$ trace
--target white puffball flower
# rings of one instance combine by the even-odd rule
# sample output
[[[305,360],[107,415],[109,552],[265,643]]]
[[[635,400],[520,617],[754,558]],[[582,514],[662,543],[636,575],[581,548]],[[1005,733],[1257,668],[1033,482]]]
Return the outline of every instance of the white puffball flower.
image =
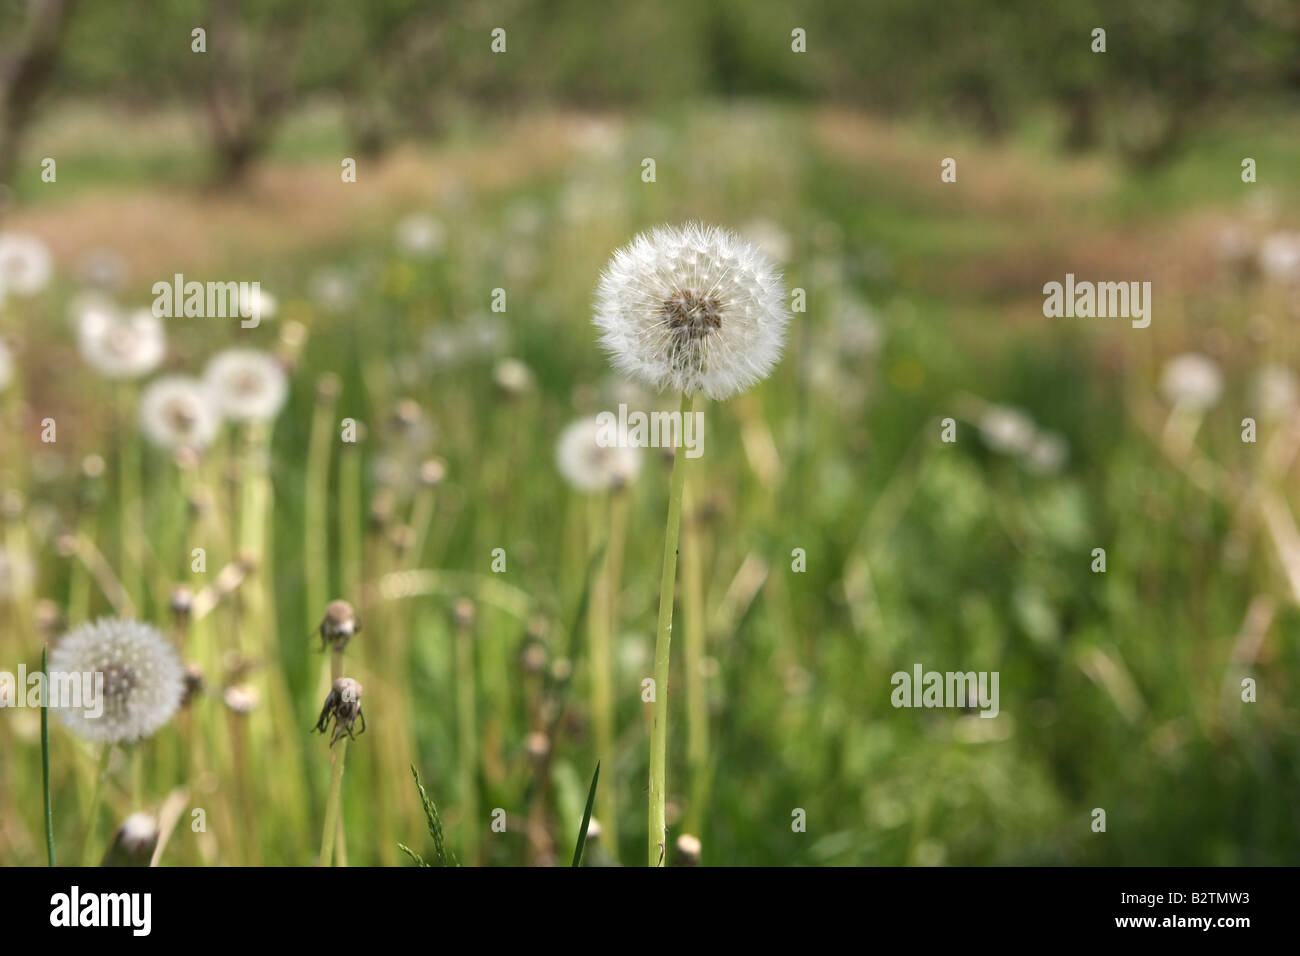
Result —
[[[52,272],[52,260],[48,249],[42,241],[34,236],[16,233],[0,234],[0,302],[9,293],[22,296],[34,295],[48,285]]]
[[[987,446],[996,452],[1012,455],[1028,454],[1037,436],[1037,430],[1031,418],[1019,409],[1007,406],[994,405],[987,408],[980,417],[978,424],[981,436]]]
[[[88,301],[81,306],[77,319],[77,329],[80,353],[90,366],[107,378],[123,380],[139,378],[155,369],[161,362],[165,353],[165,336],[162,321],[148,309],[138,309],[126,315],[121,314],[109,303],[102,301]]]
[[[174,449],[187,448],[197,450],[207,447],[217,435],[221,422],[221,415],[210,389],[203,381],[180,376],[166,376],[151,383],[143,392],[140,403],[140,422],[145,433],[152,442],[165,448]]]
[[[1293,282],[1300,281],[1300,233],[1279,232],[1266,237],[1260,245],[1258,255],[1260,268],[1264,275],[1272,279],[1283,282]]]
[[[231,349],[219,353],[211,359],[204,373],[204,381],[212,393],[222,414],[232,419],[246,422],[270,420],[278,414],[287,398],[288,384],[283,368],[269,354],[249,349]]]
[[[1300,387],[1297,383],[1296,377],[1289,368],[1281,365],[1270,365],[1260,370],[1254,384],[1255,399],[1259,405],[1263,416],[1272,419],[1280,419],[1293,414],[1300,403]]]
[[[1023,455],[1022,462],[1025,468],[1030,472],[1041,475],[1055,475],[1063,469],[1069,458],[1069,444],[1063,436],[1054,432],[1040,431],[1035,436]]]
[[[440,254],[445,245],[446,231],[442,223],[433,217],[422,213],[414,213],[402,219],[396,226],[396,245],[403,254],[416,258],[432,258]]]
[[[155,627],[131,620],[103,618],[76,628],[64,636],[49,656],[50,674],[82,674],[82,701],[51,701],[52,708],[71,732],[85,740],[108,743],[133,742],[150,736],[169,721],[180,705],[184,690],[184,669],[173,645]],[[90,690],[85,689],[86,674],[103,675],[102,700],[93,700],[95,677],[91,678]]]
[[[692,223],[680,228],[662,227],[641,234],[614,254],[598,282],[594,322],[618,372],[659,391],[670,388],[687,393],[702,392],[714,400],[727,399],[765,378],[780,359],[790,318],[782,279],[769,258],[756,247],[728,230]]]
[[[640,448],[628,445],[626,434],[613,436],[618,440],[607,446],[601,444],[603,428],[596,416],[573,421],[560,435],[556,448],[556,465],[561,474],[570,485],[580,492],[592,493],[624,487],[635,479],[641,467],[642,454]]]
[[[1208,409],[1217,403],[1224,387],[1222,375],[1216,363],[1207,356],[1197,353],[1185,353],[1168,361],[1163,369],[1161,385],[1164,395],[1171,404],[1184,406],[1195,409]]]
[[[259,320],[274,318],[278,311],[278,301],[275,296],[261,289],[260,285],[254,286],[241,287],[240,302],[241,315],[255,317]]]

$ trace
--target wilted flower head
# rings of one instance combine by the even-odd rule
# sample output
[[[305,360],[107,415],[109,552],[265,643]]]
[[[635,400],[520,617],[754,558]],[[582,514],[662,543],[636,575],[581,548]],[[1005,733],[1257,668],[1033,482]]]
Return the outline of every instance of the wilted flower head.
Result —
[[[1014,455],[1024,454],[1030,449],[1036,437],[1036,428],[1031,418],[1021,410],[1010,406],[994,405],[986,409],[979,419],[978,425],[981,436],[988,447],[999,453]]]
[[[165,337],[162,321],[147,309],[141,309],[124,316],[106,301],[86,301],[78,308],[77,327],[80,351],[84,360],[103,376],[113,379],[134,379],[149,373],[163,360],[165,349]]]
[[[14,233],[0,234],[0,302],[9,294],[24,296],[32,295],[43,289],[50,279],[52,268],[51,257],[45,244],[34,236]]]
[[[230,418],[241,421],[264,421],[273,418],[280,410],[287,396],[287,380],[279,364],[268,354],[249,349],[231,349],[218,354],[208,364],[204,378],[222,412]]]
[[[332,645],[336,651],[342,652],[353,636],[362,630],[354,609],[349,601],[337,599],[328,604],[325,615],[320,625],[319,630],[322,641],[322,650],[328,645]]]
[[[714,400],[732,397],[767,376],[780,358],[790,314],[786,306],[784,283],[769,259],[752,244],[725,230],[693,223],[681,228],[663,227],[641,234],[614,254],[598,283],[594,322],[617,370],[660,391],[670,387],[688,393],[703,392]]]
[[[221,418],[210,390],[202,381],[179,376],[167,376],[152,382],[142,393],[140,405],[140,417],[142,428],[151,441],[163,447],[171,449],[201,449],[207,446],[218,433]]]
[[[334,681],[316,725],[315,729],[322,733],[328,732],[332,721],[333,727],[330,743],[331,748],[345,733],[350,739],[356,739],[353,732],[356,721],[361,721],[360,733],[365,733],[365,720],[361,705],[363,689],[361,684],[353,679],[345,677],[340,677]]]
[[[1223,382],[1221,373],[1216,363],[1207,356],[1197,353],[1185,353],[1168,361],[1163,370],[1161,383],[1163,392],[1170,403],[1196,409],[1207,409],[1216,404],[1222,392]]]
[[[185,672],[175,649],[157,629],[137,621],[103,618],[68,632],[49,655],[50,673],[103,674],[102,714],[93,717],[94,709],[78,706],[52,708],[75,735],[87,740],[110,743],[129,742],[151,736],[169,720],[177,709],[184,693]]]
[[[641,466],[641,450],[637,447],[628,447],[625,440],[603,447],[599,440],[602,436],[603,427],[596,417],[579,419],[567,426],[560,436],[556,450],[556,463],[561,474],[570,485],[582,492],[593,493],[622,487],[634,480]]]

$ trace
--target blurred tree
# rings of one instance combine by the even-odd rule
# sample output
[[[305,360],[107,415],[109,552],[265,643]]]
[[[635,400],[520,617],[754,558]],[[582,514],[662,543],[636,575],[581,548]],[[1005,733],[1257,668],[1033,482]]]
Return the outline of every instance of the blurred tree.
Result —
[[[52,79],[67,24],[76,0],[27,0],[25,13],[19,16],[16,3],[6,3],[0,21],[4,34],[15,37],[14,43],[0,51],[0,182],[7,182],[13,170],[22,134],[30,119],[40,96]]]

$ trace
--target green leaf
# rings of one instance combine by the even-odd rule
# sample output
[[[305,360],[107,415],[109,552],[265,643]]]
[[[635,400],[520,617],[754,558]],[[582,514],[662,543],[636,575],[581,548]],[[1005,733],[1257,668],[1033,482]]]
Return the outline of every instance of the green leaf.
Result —
[[[49,737],[48,699],[44,699],[41,708],[41,742],[43,779],[44,823],[49,867],[55,867],[55,856],[52,813]],[[44,646],[42,653],[42,671],[45,687],[49,688],[48,671],[48,646]]]
[[[573,867],[580,867],[584,850],[599,777],[600,765],[598,760],[591,782],[578,837],[572,864]]]

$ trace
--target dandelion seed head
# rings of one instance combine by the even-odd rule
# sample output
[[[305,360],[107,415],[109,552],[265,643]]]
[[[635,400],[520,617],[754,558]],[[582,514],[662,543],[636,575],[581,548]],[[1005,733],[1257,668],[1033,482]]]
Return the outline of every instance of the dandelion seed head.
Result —
[[[103,618],[76,628],[64,636],[50,654],[49,667],[51,673],[103,674],[102,714],[98,717],[88,716],[86,707],[52,707],[72,733],[88,741],[111,743],[130,742],[149,737],[169,721],[177,709],[184,693],[185,671],[174,648],[155,627],[131,620]]]
[[[1027,470],[1036,474],[1045,475],[1057,474],[1064,468],[1069,456],[1069,445],[1064,437],[1054,432],[1039,432],[1034,437],[1023,455],[1023,463]]]
[[[107,378],[121,380],[136,379],[154,370],[162,361],[165,351],[165,336],[162,321],[146,308],[123,315],[106,300],[83,300],[75,312],[80,353],[88,365]]]
[[[1295,375],[1283,365],[1270,365],[1260,371],[1254,384],[1255,396],[1264,417],[1272,419],[1280,419],[1294,413],[1300,401],[1300,390]]]
[[[987,446],[995,452],[1011,455],[1025,454],[1031,447],[1036,437],[1036,429],[1031,418],[1020,409],[1008,406],[995,405],[988,408],[981,416],[978,423],[981,436]]]
[[[602,427],[596,416],[577,420],[565,428],[557,442],[556,455],[557,468],[568,483],[580,492],[593,493],[624,487],[634,480],[641,468],[642,454],[638,447],[628,447],[626,440],[607,447],[600,444]]]
[[[288,384],[283,370],[273,357],[265,353],[249,349],[231,349],[218,354],[208,364],[204,378],[221,411],[230,418],[241,421],[268,421],[278,414],[287,398]]]
[[[687,393],[701,392],[714,399],[726,399],[765,379],[780,358],[790,315],[785,303],[785,285],[769,258],[753,245],[730,231],[693,223],[680,228],[664,226],[638,236],[614,254],[598,282],[594,322],[616,368],[624,375],[659,391],[670,388]]]
[[[207,447],[215,437],[220,427],[220,414],[209,387],[202,381],[179,376],[167,376],[152,382],[143,392],[140,403],[140,421],[146,436],[154,443],[162,447],[175,450],[186,449],[198,450]]]
[[[1215,406],[1223,390],[1223,378],[1218,366],[1210,357],[1197,353],[1185,353],[1168,361],[1163,370],[1161,384],[1164,395],[1171,404],[1203,410]]]
[[[442,223],[433,217],[422,213],[416,213],[403,218],[396,227],[396,243],[399,250],[405,255],[417,258],[434,258],[445,248],[446,231]]]
[[[1258,255],[1260,271],[1268,278],[1282,282],[1300,282],[1300,233],[1290,232],[1279,232],[1267,236],[1260,245]]]
[[[15,233],[0,234],[0,302],[10,293],[20,296],[31,296],[42,290],[49,282],[52,272],[52,261],[48,249],[42,241],[31,235]]]

